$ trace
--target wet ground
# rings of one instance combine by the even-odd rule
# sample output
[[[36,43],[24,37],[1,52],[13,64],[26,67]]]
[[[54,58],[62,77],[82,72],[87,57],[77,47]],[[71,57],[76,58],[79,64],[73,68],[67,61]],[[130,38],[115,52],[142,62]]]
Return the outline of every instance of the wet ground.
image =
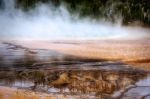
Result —
[[[50,50],[38,49],[30,49],[19,45],[15,45],[12,43],[5,42],[1,42],[0,45],[0,86],[6,86],[12,88],[16,88],[45,93],[51,93],[55,95],[68,95],[72,98],[76,98],[93,99],[144,99],[150,99],[150,76],[149,71],[146,71],[134,68],[131,66],[119,61],[101,60],[93,60],[76,57],[67,55]]]

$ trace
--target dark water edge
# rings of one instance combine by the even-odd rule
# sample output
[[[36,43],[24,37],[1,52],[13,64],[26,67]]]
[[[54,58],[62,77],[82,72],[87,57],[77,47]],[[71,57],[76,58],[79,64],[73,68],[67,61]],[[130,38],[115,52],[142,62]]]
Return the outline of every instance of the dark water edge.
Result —
[[[92,96],[96,98],[99,97],[103,99],[122,98],[120,99],[137,98],[135,99],[141,98],[145,98],[149,97],[150,91],[150,79],[149,72],[137,69],[134,68],[124,63],[118,61],[98,60],[83,59],[83,58],[69,56],[54,51],[46,50],[29,49],[21,46],[10,43],[2,42],[4,43],[0,43],[0,86],[6,86],[20,89],[24,89],[41,92],[57,94],[74,95],[80,96],[84,95],[88,95]]]

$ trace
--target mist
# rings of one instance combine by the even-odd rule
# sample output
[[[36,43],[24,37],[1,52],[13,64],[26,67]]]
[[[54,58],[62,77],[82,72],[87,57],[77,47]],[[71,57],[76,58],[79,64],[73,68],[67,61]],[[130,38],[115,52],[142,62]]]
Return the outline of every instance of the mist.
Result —
[[[150,29],[141,27],[122,26],[121,22],[122,22],[121,18],[119,17],[116,23],[112,23],[107,21],[104,20],[106,19],[96,20],[91,18],[85,17],[87,18],[79,18],[78,14],[71,14],[66,8],[64,4],[63,4],[57,8],[55,8],[52,6],[44,4],[37,4],[37,6],[29,11],[28,12],[24,12],[23,10],[16,8],[15,7],[15,0],[2,0],[4,5],[4,9],[0,10],[0,39],[5,39],[12,40],[10,39],[17,40],[50,40],[79,40],[83,39],[84,40],[91,40],[96,39],[100,40],[107,39],[149,39],[150,37]]]

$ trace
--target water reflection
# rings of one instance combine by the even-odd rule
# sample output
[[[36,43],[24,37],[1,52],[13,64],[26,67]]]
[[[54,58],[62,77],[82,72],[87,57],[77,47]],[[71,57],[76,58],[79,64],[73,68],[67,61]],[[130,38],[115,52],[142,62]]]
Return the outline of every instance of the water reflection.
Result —
[[[52,51],[44,50],[29,49],[21,47],[22,46],[13,45],[10,43],[1,43],[0,46],[0,85],[3,86],[7,86],[27,89],[35,91],[38,91],[50,93],[78,95],[87,94],[92,96],[99,97],[106,99],[106,98],[119,97],[126,95],[121,93],[123,93],[131,86],[136,86],[146,79],[146,77],[149,77],[147,73],[147,72],[140,70],[135,69],[123,63],[103,60],[100,61],[96,60],[90,60],[64,55],[63,54]],[[115,94],[118,93],[120,94]]]
[[[135,85],[139,80],[143,79],[147,76],[146,73],[137,71],[130,70],[128,71],[125,70],[121,71],[115,70],[111,71],[107,70],[93,70],[95,71],[89,70],[66,70],[68,71],[62,70],[47,70],[49,71],[41,70],[33,70],[29,71],[1,71],[0,73],[0,77],[1,81],[0,85],[11,86],[9,87],[26,88],[32,90],[46,92],[53,92],[73,94],[85,94],[90,93],[88,94],[103,95],[108,95],[108,96],[112,94],[116,91],[124,89],[129,86],[131,85]]]

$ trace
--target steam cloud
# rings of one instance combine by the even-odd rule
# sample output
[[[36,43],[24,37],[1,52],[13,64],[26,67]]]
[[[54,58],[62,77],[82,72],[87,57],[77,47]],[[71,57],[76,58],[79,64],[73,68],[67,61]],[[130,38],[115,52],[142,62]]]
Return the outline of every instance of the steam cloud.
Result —
[[[125,27],[121,25],[121,21],[117,22],[119,23],[113,24],[108,22],[104,22],[103,20],[99,21],[95,21],[89,18],[81,19],[79,19],[77,15],[71,15],[63,5],[56,9],[45,4],[42,4],[33,9],[28,12],[25,12],[20,9],[17,9],[13,6],[15,6],[15,0],[3,0],[4,4],[4,9],[0,11],[0,39],[21,39],[42,40],[50,40],[71,39],[137,39],[150,38],[150,33],[149,35],[150,30],[148,29],[137,27]]]

